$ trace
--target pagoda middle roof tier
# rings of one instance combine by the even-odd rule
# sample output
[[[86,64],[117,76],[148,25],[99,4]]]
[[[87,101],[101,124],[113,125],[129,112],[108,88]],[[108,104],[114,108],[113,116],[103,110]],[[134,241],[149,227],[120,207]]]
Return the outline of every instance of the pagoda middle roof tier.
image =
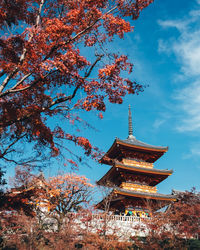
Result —
[[[117,180],[118,182],[119,177],[121,174],[122,173],[125,175],[130,175],[135,176],[135,175],[139,176],[143,176],[147,181],[148,179],[148,185],[153,186],[155,186],[161,182],[174,172],[172,171],[174,170],[164,170],[147,168],[131,166],[123,164],[116,162],[104,176],[98,181],[97,182],[98,185],[107,186],[107,182],[108,183],[112,185],[118,185]]]
[[[125,156],[126,157],[142,159],[146,161],[147,162],[153,163],[154,162],[162,156],[168,149],[168,147],[155,146],[147,144],[138,140],[133,136],[132,137],[125,140],[116,139],[110,148],[106,153],[100,160],[100,163],[102,163],[110,165],[112,164],[112,160],[121,157]]]

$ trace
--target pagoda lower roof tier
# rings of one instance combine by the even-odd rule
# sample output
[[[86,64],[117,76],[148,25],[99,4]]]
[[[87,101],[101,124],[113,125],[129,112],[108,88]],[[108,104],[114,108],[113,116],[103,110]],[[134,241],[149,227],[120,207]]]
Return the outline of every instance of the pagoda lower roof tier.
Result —
[[[104,156],[100,159],[100,163],[111,165],[112,165],[114,159],[115,160],[116,159],[120,161],[123,158],[131,158],[136,159],[143,160],[147,162],[152,163],[154,162],[162,156],[168,149],[168,147],[158,147],[147,144],[140,141],[132,137],[131,139],[129,138],[125,140],[115,139],[114,143],[113,144]]]
[[[129,181],[141,183],[146,183],[146,184],[151,186],[155,186],[161,182],[174,172],[171,170],[164,170],[139,167],[131,166],[119,163],[115,163],[115,165],[111,167],[109,171],[98,181],[97,182],[98,185],[107,186],[118,186],[123,182]]]
[[[111,211],[118,210],[122,210],[126,207],[140,207],[144,209],[146,208],[155,211],[174,201],[178,200],[177,199],[175,195],[168,195],[156,193],[148,193],[133,191],[127,190],[120,188],[115,188],[109,195],[96,205],[96,208],[104,210],[105,208],[103,207],[105,207],[104,203],[107,204],[109,200],[110,204],[110,207],[109,205]]]
[[[114,188],[113,190],[114,194],[117,194],[126,196],[137,197],[145,199],[163,200],[170,201],[176,201],[175,195],[169,195],[157,193],[150,193],[134,191],[120,188]]]

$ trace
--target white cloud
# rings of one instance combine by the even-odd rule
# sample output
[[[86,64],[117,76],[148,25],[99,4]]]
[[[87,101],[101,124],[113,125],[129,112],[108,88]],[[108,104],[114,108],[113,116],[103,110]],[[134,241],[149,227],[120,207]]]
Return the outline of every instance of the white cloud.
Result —
[[[160,128],[161,126],[167,122],[168,122],[171,117],[172,116],[167,113],[162,113],[160,118],[156,119],[153,124],[153,128],[156,129]]]
[[[194,142],[196,143],[191,144],[189,147],[188,153],[183,153],[185,154],[181,157],[184,159],[188,159],[190,158],[195,159],[199,159],[200,155],[200,146],[199,142]]]
[[[164,119],[156,119],[153,125],[154,130],[155,129],[157,129],[163,124],[164,124],[166,120]]]
[[[173,53],[176,57],[177,61],[180,66],[180,71],[182,75],[182,80],[189,82],[186,87],[179,86],[179,90],[174,95],[176,100],[178,100],[178,109],[183,113],[180,115],[180,119],[177,123],[177,130],[182,132],[189,131],[200,131],[200,9],[191,11],[187,17],[179,20],[173,20],[159,21],[159,24],[164,28],[174,28],[180,33],[175,37],[171,37],[168,41],[160,40],[158,43],[158,52]],[[200,0],[198,2],[200,5]]]
[[[158,41],[158,48],[159,52],[167,52],[171,51],[175,54],[180,64],[182,73],[186,76],[200,75],[200,32],[200,18],[200,10],[195,10],[190,12],[186,18],[179,20],[167,20],[163,21],[159,20],[158,23],[164,28],[174,28],[179,31],[178,40],[176,36],[168,41],[161,40]]]
[[[175,98],[180,101],[181,105],[181,109],[183,113],[181,120],[178,125],[177,128],[180,132],[200,130],[200,81],[197,81],[193,83],[182,89],[177,93],[176,92]]]
[[[167,53],[168,54],[172,53],[171,52],[171,48],[169,47],[167,42],[161,39],[159,39],[158,42],[158,52],[162,53],[163,52]]]
[[[185,26],[186,26],[188,21],[186,20],[183,21],[179,20],[168,20],[162,21],[164,20],[158,20],[158,24],[164,28],[175,28],[180,31],[181,31],[185,30]]]
[[[178,42],[174,42],[173,46],[173,50],[177,57],[181,66],[181,71],[187,76],[199,76],[200,74],[200,66],[199,68],[200,62],[200,30],[196,31],[191,33],[193,34],[186,34],[182,35]]]

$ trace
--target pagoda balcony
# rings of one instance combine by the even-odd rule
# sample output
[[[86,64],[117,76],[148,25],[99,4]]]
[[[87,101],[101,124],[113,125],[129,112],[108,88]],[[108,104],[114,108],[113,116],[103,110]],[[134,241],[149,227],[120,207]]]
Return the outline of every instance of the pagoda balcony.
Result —
[[[152,169],[154,167],[153,163],[143,162],[145,161],[139,161],[132,159],[123,158],[122,161],[122,162],[124,165],[133,166],[137,167],[148,168]]]
[[[155,193],[157,192],[157,188],[156,186],[152,186],[140,184],[131,183],[127,182],[122,182],[122,185],[121,183],[120,188],[128,190],[133,190],[139,192]]]

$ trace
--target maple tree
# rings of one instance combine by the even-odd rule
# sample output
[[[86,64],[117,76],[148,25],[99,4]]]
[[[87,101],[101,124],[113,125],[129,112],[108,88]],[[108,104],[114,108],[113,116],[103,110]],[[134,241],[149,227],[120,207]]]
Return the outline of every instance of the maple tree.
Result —
[[[132,72],[132,65],[125,55],[105,51],[106,43],[111,42],[115,36],[123,38],[125,33],[133,30],[130,21],[138,18],[141,11],[154,0],[95,0],[5,0],[0,2],[0,27],[1,31],[0,46],[0,125],[1,146],[0,159],[10,163],[19,164],[29,164],[34,161],[38,164],[43,161],[43,155],[42,146],[50,149],[51,156],[58,156],[60,147],[56,139],[60,138],[71,141],[83,148],[86,154],[95,158],[97,154],[96,148],[91,145],[88,139],[76,134],[73,129],[69,129],[70,122],[82,122],[81,118],[76,115],[75,111],[84,110],[88,111],[92,110],[105,111],[107,100],[113,103],[122,103],[124,96],[128,93],[136,94],[142,91],[142,86],[131,80],[122,76],[122,72]],[[24,157],[24,146],[27,141],[32,149],[32,155]],[[65,124],[67,129],[62,127],[59,123]],[[20,156],[16,156],[16,152],[20,153]],[[75,164],[71,160],[70,164]]]

